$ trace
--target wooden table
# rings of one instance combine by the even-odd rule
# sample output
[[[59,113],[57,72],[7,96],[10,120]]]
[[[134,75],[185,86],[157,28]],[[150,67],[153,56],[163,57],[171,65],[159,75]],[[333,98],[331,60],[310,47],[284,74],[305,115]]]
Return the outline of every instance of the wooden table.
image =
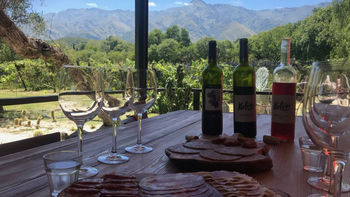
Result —
[[[173,173],[180,172],[169,160],[164,152],[165,148],[185,141],[185,135],[201,135],[201,111],[176,111],[170,113],[143,120],[142,125],[143,130],[142,135],[142,139],[143,143],[154,148],[153,152],[146,154],[132,154],[126,153],[130,157],[130,161],[123,164],[115,165],[110,165],[102,164],[97,161],[97,157],[102,154],[110,151],[112,134],[112,128],[108,127],[103,127],[92,134],[84,135],[83,139],[84,163],[86,165],[95,166],[99,171],[98,177],[110,172],[136,174],[154,174]],[[49,196],[49,192],[47,180],[44,169],[42,157],[45,153],[60,150],[77,149],[77,139],[75,138],[5,156],[0,158],[0,196],[31,196],[35,197],[44,196]],[[321,193],[321,192],[309,186],[305,181],[311,176],[321,176],[323,173],[310,173],[302,169],[302,163],[298,140],[299,137],[306,135],[302,122],[301,117],[297,117],[296,122],[296,136],[294,142],[285,143],[271,146],[270,155],[273,161],[274,167],[269,171],[250,175],[256,179],[261,183],[271,188],[276,188],[286,192],[293,197],[303,197],[313,193]],[[124,153],[124,148],[136,143],[137,130],[138,128],[137,121],[129,124],[118,127],[118,149],[119,153]],[[258,139],[266,134],[270,134],[270,127],[271,115],[258,115],[257,119],[258,127]],[[228,134],[233,134],[233,113],[224,113],[224,132]],[[347,169],[344,177],[346,182],[350,182],[349,169]]]

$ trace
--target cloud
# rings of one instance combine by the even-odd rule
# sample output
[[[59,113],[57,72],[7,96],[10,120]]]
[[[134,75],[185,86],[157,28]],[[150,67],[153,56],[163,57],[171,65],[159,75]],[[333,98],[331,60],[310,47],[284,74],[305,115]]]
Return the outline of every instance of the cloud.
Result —
[[[242,5],[244,3],[242,1],[238,1],[232,0],[234,1],[230,1],[230,3],[237,5]]]
[[[98,7],[96,3],[86,3],[87,6],[96,7],[94,8]]]
[[[192,5],[192,3],[184,3],[185,6]]]
[[[153,2],[149,2],[148,5],[153,7],[158,6]]]
[[[175,2],[175,4],[180,5],[183,3],[181,2]]]

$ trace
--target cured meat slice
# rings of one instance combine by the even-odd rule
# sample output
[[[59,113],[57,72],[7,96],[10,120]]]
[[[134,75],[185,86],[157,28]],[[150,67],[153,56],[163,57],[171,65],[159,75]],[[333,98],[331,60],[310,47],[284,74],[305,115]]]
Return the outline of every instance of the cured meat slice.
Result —
[[[113,178],[105,178],[104,181],[104,183],[120,183],[118,184],[123,183],[131,183],[136,182],[138,181],[134,178],[119,179]]]
[[[156,175],[150,176],[145,178],[140,181],[139,185],[141,189],[150,191],[151,190],[165,191],[168,190],[178,190],[182,189],[198,187],[206,183],[203,178],[203,177],[197,175],[189,174],[166,174],[164,175]]]
[[[181,144],[177,144],[179,145],[172,146],[168,148],[171,151],[176,153],[185,154],[198,154],[200,151],[199,150],[191,149],[185,147]]]
[[[130,182],[126,183],[105,183],[103,186],[103,188],[108,189],[114,189],[114,190],[118,189],[127,190],[131,190],[137,188],[138,188],[138,184],[133,182]]]
[[[138,191],[139,193],[138,189],[134,190],[114,190],[106,189],[102,189],[101,192],[101,196],[104,195],[108,195],[106,194],[110,195],[119,196],[134,195],[138,195]]]
[[[214,151],[219,153],[222,154],[228,155],[241,156],[250,156],[255,154],[256,152],[251,150],[239,147],[218,147],[214,149]]]
[[[241,146],[241,142],[235,139],[231,138],[227,138],[224,142],[224,145],[227,146]]]
[[[84,188],[74,188],[70,187],[66,189],[65,188],[65,193],[70,195],[71,196],[99,196],[100,192],[100,189]]]
[[[71,187],[76,188],[92,188],[99,189],[103,187],[102,183],[97,183],[93,185],[94,184],[82,184],[78,182],[74,182],[76,183],[73,183],[72,182]]]
[[[244,148],[249,148],[247,149],[253,148],[257,148],[257,143],[254,141],[244,141],[241,146]]]
[[[217,138],[211,139],[211,142],[214,144],[222,144],[226,141],[226,137],[221,137]]]
[[[213,150],[205,150],[200,152],[200,156],[206,159],[214,160],[219,161],[230,161],[237,160],[241,158],[241,156],[236,156],[220,154],[221,153],[216,152]]]
[[[209,141],[201,141],[195,140],[197,141],[186,142],[188,143],[183,144],[183,146],[191,149],[206,150],[211,150],[218,146],[219,145],[214,144]]]
[[[165,190],[145,190],[141,188],[140,190],[143,194],[152,195],[178,195],[184,193],[196,192],[198,190],[203,190],[203,188],[206,190],[205,188],[207,188],[209,186],[205,183],[197,187],[181,189]],[[205,191],[201,191],[203,192]]]

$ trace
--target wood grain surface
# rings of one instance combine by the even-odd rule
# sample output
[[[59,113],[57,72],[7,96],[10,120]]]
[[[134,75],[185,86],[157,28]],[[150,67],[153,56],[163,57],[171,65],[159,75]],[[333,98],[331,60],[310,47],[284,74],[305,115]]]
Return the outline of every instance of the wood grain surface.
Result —
[[[136,121],[132,123],[118,127],[118,153],[124,153],[130,157],[130,161],[123,164],[115,165],[108,165],[97,162],[97,157],[100,155],[110,151],[112,144],[112,127],[103,127],[94,133],[83,136],[84,165],[89,166],[94,166],[99,170],[99,174],[95,177],[100,177],[104,174],[114,172],[124,174],[153,174],[176,173],[181,171],[173,165],[163,151],[168,147],[185,141],[185,135],[201,135],[201,111],[176,111],[151,118],[142,121],[142,139],[143,143],[154,148],[153,152],[146,154],[133,154],[125,153],[124,148],[136,143],[137,132],[138,126]],[[45,174],[42,156],[46,153],[59,150],[77,150],[77,139],[73,138],[65,141],[54,143],[5,156],[0,157],[0,196],[31,196],[36,197],[45,196],[49,196],[49,192],[47,178]],[[303,170],[298,138],[306,135],[302,122],[301,117],[297,117],[296,122],[296,139],[292,142],[282,143],[279,145],[270,145],[270,157],[272,158],[274,166],[271,170],[259,173],[249,174],[263,184],[270,188],[278,189],[288,193],[293,197],[303,197],[315,193],[322,193],[322,192],[309,186],[305,181],[311,176],[321,176],[323,173],[311,173]],[[271,115],[258,115],[257,120],[258,130],[257,140],[261,139],[263,135],[270,134],[270,128]],[[230,135],[233,134],[233,113],[224,113],[224,132]],[[348,164],[345,171],[344,178],[345,182],[350,183],[350,173]],[[350,194],[346,194],[342,196],[350,196]]]

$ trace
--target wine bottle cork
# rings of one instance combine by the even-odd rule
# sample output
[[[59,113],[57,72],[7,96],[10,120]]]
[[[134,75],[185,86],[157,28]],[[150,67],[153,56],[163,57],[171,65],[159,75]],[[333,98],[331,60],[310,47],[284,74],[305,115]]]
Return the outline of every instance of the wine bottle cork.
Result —
[[[272,136],[264,135],[263,138],[263,142],[267,144],[274,144],[279,145],[280,143],[280,138]]]
[[[198,136],[190,135],[186,135],[185,138],[187,142],[189,142],[195,139],[199,139],[199,137]]]

